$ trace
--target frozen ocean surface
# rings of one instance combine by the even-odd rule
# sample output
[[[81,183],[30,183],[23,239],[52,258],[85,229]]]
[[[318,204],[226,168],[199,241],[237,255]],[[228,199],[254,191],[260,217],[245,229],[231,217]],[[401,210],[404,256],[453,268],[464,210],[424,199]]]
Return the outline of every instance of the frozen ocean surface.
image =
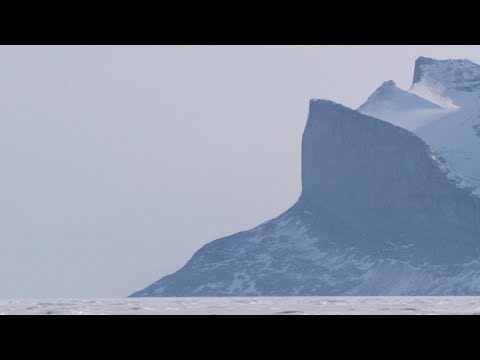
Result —
[[[346,314],[480,314],[480,297],[211,297],[181,298],[131,298],[97,299],[10,299],[0,300],[0,315],[26,314],[33,315],[101,315],[153,315],[157,314],[178,315],[197,314],[201,315],[226,314],[291,315],[323,314],[327,315]]]

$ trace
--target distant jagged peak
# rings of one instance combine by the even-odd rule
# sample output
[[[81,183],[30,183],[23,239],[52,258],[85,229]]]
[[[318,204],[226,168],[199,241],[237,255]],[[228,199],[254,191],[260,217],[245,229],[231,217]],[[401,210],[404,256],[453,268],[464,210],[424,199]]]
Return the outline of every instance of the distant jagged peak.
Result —
[[[415,62],[415,67],[412,85],[410,90],[414,93],[440,105],[449,108],[468,105],[472,104],[472,94],[474,100],[480,92],[480,65],[466,59],[457,59],[439,60],[426,57],[419,57]]]
[[[386,82],[385,80],[377,90],[381,90],[386,91],[391,90],[397,88],[395,81],[391,80],[387,80]]]
[[[368,97],[367,101],[358,108],[358,111],[363,112],[369,112],[369,110],[378,106],[382,106],[384,108],[401,107],[404,109],[412,108],[419,109],[439,109],[440,106],[414,94],[399,88],[393,80],[389,80],[384,82]]]
[[[429,123],[439,116],[451,111],[448,106],[443,107],[438,104],[411,92],[402,89],[397,86],[394,81],[390,80],[385,82],[370,95],[365,103],[360,106],[357,110],[363,114],[385,120],[395,125],[406,129],[412,131]]]
[[[448,88],[452,88],[457,90],[470,92],[479,89],[480,81],[480,65],[477,64],[467,59],[457,59],[439,60],[421,56],[415,62],[414,76],[412,85],[426,79],[435,81],[443,85]]]
[[[392,80],[388,80],[383,82],[381,86],[377,88],[374,92],[369,98],[368,100],[373,101],[375,101],[387,99],[394,97],[397,90],[402,90],[397,87],[396,83]]]
[[[397,87],[396,83],[392,80],[387,80],[386,82],[385,80],[379,88],[380,89],[393,89]]]

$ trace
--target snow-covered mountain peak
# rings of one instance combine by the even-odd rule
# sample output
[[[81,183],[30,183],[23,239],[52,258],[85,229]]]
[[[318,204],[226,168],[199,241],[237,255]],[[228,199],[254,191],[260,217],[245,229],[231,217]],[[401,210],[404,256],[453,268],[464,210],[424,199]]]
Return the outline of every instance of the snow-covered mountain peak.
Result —
[[[476,64],[469,60],[465,59],[456,59],[440,60],[424,57],[419,57],[415,63],[414,76],[412,85],[427,80],[439,83],[449,89],[454,89],[460,91],[472,92],[480,89],[480,65]]]
[[[393,80],[390,80],[383,82],[381,86],[368,98],[372,102],[387,99],[392,97],[396,94],[399,89],[396,84]]]
[[[382,86],[389,87],[393,86],[394,88],[396,85],[396,83],[392,80],[389,80],[385,81],[382,85]]]
[[[397,87],[396,83],[392,80],[386,80],[388,81],[384,81],[380,87],[377,89],[380,90],[380,88],[383,92],[394,91]]]
[[[413,93],[406,91],[397,87],[394,81],[390,80],[385,82],[370,95],[365,103],[358,108],[358,111],[364,114],[386,120],[396,125],[404,128],[408,130],[412,130],[425,125],[438,115],[447,111],[438,105]],[[406,116],[405,112],[416,115],[414,116]]]
[[[384,106],[386,102],[390,102],[390,106],[398,106],[414,108],[418,109],[422,108],[439,109],[438,105],[407,91],[400,89],[392,79],[384,82],[383,84],[372,93],[367,100],[359,109],[364,108],[364,109],[380,103]]]
[[[469,60],[463,59],[438,60],[424,57],[419,57],[415,63],[413,82],[410,90],[414,93],[440,105],[444,107],[462,107],[471,105],[473,102],[478,103],[478,94],[480,94],[480,65],[474,63]]]

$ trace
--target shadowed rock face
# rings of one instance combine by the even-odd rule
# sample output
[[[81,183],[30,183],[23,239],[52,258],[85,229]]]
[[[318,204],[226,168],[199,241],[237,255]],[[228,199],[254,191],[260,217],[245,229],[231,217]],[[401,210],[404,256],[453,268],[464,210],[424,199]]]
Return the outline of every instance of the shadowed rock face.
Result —
[[[296,204],[280,216],[255,228],[214,241],[201,248],[182,269],[131,296],[238,296],[261,295],[265,296],[298,295],[417,295],[480,294],[480,268],[479,255],[480,233],[480,201],[465,190],[459,189],[442,172],[441,159],[419,138],[408,131],[329,101],[312,100],[302,143],[302,193]]]
[[[435,263],[466,261],[474,255],[473,249],[480,243],[478,201],[467,192],[459,189],[444,175],[434,153],[420,138],[405,130],[331,102],[311,102],[309,117],[302,142],[302,178],[303,190],[298,204],[317,215],[315,230],[320,233],[327,224],[322,219],[325,215],[339,220],[339,227],[350,228],[353,233],[343,238],[334,231],[328,234],[335,242],[355,246],[368,252],[380,250],[389,241],[401,246],[413,244],[415,249],[414,258],[421,257]],[[463,245],[456,246],[457,241]]]

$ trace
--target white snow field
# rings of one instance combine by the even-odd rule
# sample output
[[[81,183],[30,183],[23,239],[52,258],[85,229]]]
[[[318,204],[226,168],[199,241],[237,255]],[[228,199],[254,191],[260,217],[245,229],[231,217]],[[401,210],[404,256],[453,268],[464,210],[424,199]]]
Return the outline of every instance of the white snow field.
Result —
[[[333,315],[351,315],[372,314],[376,315],[401,314],[413,315],[418,314],[434,315],[449,314],[480,315],[480,297],[465,297],[457,296],[455,297],[208,297],[186,298],[177,297],[147,298],[86,299],[12,299],[0,300],[0,315],[158,315],[222,315],[233,314],[240,315],[244,314],[261,315],[312,315],[316,314]]]

